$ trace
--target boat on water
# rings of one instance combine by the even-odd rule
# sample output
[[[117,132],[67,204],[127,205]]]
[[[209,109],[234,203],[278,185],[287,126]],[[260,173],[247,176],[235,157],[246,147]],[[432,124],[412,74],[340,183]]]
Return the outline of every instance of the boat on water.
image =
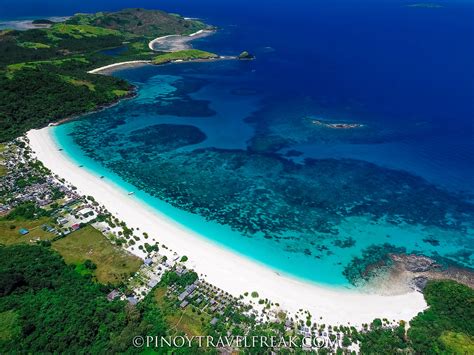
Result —
[[[129,192],[128,195],[133,195],[135,193],[133,192]]]

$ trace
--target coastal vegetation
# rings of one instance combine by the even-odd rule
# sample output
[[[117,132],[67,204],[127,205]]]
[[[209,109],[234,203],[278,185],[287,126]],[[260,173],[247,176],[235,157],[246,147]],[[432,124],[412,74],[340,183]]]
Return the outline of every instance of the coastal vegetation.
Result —
[[[398,326],[389,328],[383,326],[384,321],[377,319],[371,324],[368,332],[361,332],[356,337],[361,343],[361,352],[365,354],[382,353],[399,353],[404,351],[413,352],[417,354],[471,354],[474,349],[474,327],[472,321],[474,314],[474,290],[464,285],[448,280],[430,281],[424,290],[424,296],[429,308],[419,314],[410,321],[410,327],[407,332],[404,322]]]
[[[41,352],[79,351],[83,352],[118,351],[128,351],[134,336],[154,335],[223,336],[230,331],[235,335],[280,335],[284,325],[280,323],[258,323],[239,312],[232,312],[231,305],[223,311],[223,319],[230,318],[228,322],[213,321],[207,312],[202,312],[193,305],[186,308],[181,307],[178,300],[168,291],[170,287],[183,290],[196,281],[197,275],[191,272],[180,276],[174,272],[169,272],[147,297],[135,306],[119,300],[108,301],[106,295],[108,288],[94,281],[79,268],[67,266],[58,253],[45,246],[22,245],[0,246],[0,347],[2,351]],[[343,326],[331,328],[344,333],[343,348],[354,342],[358,342],[362,354],[412,352],[421,354],[438,353],[471,353],[474,333],[472,324],[474,293],[472,289],[451,281],[431,281],[425,289],[425,297],[430,307],[412,320],[408,332],[403,322],[395,326],[388,326],[388,320],[376,319],[363,330]],[[251,351],[269,351],[266,346]],[[206,350],[194,347],[193,354]],[[332,329],[324,325],[319,330]],[[167,347],[162,351],[173,351]]]
[[[200,59],[204,60],[208,59],[217,58],[218,56],[216,54],[200,50],[194,49],[187,50],[183,50],[175,52],[161,54],[157,56],[152,60],[153,64],[163,64],[175,61],[186,61]]]
[[[56,121],[90,111],[112,103],[132,93],[132,86],[121,79],[105,76],[87,74],[88,70],[119,61],[142,60],[152,60],[157,54],[150,50],[147,44],[150,39],[159,36],[173,34],[186,35],[209,27],[200,21],[185,19],[178,15],[172,15],[158,10],[126,9],[113,13],[81,14],[73,16],[64,22],[51,24],[49,28],[40,28],[23,31],[11,30],[0,31],[0,143],[19,136],[29,129],[43,126]],[[213,56],[197,51],[178,54],[181,60]],[[108,55],[106,49],[123,47],[123,51],[114,56]]]

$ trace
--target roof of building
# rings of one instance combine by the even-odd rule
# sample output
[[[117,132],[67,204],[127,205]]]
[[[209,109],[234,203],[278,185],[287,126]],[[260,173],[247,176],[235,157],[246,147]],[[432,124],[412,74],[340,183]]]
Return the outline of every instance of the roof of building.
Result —
[[[127,297],[128,302],[133,305],[135,305],[139,302],[138,301],[135,297],[131,296],[129,297]]]
[[[153,288],[154,287],[158,284],[159,281],[155,279],[151,279],[148,284],[148,286]]]
[[[111,291],[107,296],[107,299],[111,301],[120,296],[120,291],[116,290]]]

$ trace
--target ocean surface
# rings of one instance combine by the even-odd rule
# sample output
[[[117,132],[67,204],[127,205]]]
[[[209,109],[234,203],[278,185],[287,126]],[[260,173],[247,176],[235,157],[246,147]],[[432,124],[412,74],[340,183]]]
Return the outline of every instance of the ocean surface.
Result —
[[[138,86],[138,97],[53,129],[57,142],[78,163],[130,191],[140,200],[215,242],[285,273],[323,284],[351,287],[359,271],[388,252],[416,252],[437,258],[442,263],[474,267],[474,4],[469,1],[444,1],[435,6],[410,6],[414,1],[246,1],[103,1],[92,3],[34,2],[2,0],[3,18],[68,15],[72,13],[145,6],[199,18],[220,28],[215,35],[193,42],[194,47],[224,55],[235,55],[246,49],[257,57],[255,61],[229,61],[149,66],[118,71],[114,74]],[[339,124],[355,124],[351,129],[332,128]]]

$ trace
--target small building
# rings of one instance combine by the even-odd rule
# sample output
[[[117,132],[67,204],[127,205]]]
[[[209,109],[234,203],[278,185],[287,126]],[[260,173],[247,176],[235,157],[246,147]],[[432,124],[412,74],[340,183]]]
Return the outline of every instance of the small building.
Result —
[[[107,299],[110,301],[112,301],[120,296],[120,291],[119,291],[115,289],[116,290],[111,291],[107,296]]]
[[[25,228],[21,228],[19,231],[20,235],[25,235],[29,233],[29,230]]]
[[[151,288],[155,287],[158,283],[159,281],[155,279],[150,279],[149,283],[148,281],[148,286]]]
[[[188,301],[184,300],[180,305],[181,308],[185,308],[189,303]]]
[[[88,216],[91,212],[92,214],[94,213],[93,209],[89,208],[90,207],[86,207],[84,208],[83,208],[77,212],[80,216],[86,217],[87,214]]]
[[[153,263],[152,259],[151,258],[147,258],[144,260],[144,264],[148,266],[152,265]]]
[[[210,322],[211,325],[215,325],[218,321],[218,320],[215,316]]]
[[[183,301],[189,294],[189,292],[187,291],[182,292],[178,297],[178,300],[181,301]]]
[[[135,305],[139,302],[138,301],[134,296],[131,296],[127,297],[127,300],[130,304]]]

